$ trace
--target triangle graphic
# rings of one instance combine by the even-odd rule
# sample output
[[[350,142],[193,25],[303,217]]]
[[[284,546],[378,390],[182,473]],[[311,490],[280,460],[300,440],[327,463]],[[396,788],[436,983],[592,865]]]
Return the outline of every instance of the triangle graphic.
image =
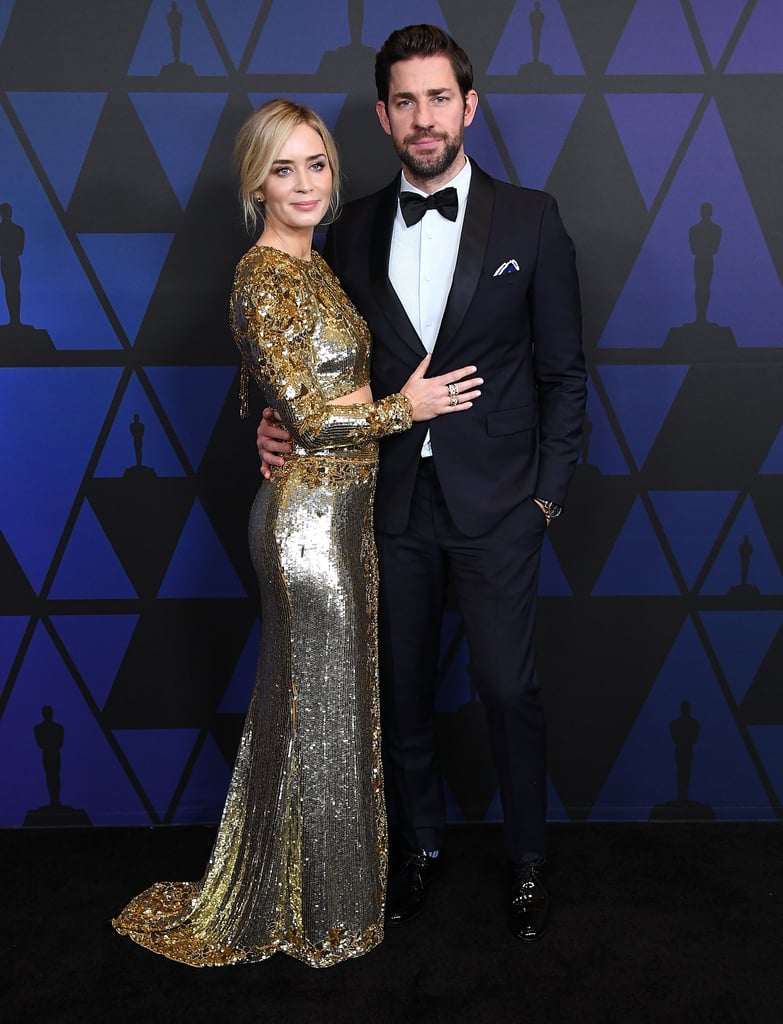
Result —
[[[642,467],[679,391],[689,368],[682,366],[601,366],[599,372],[602,380],[638,467]]]
[[[749,497],[743,505],[730,531],[701,592],[706,594],[735,596],[743,600],[752,600],[764,594],[783,594],[783,578],[752,501]],[[747,559],[747,572],[743,574],[743,566]]]
[[[218,714],[246,714],[248,709],[256,677],[261,635],[261,622],[256,618],[249,633],[248,638],[228,686],[224,694],[218,710]]]
[[[212,736],[208,735],[203,745],[181,798],[174,812],[172,821],[176,824],[212,823],[220,819],[231,777],[231,771]]]
[[[581,95],[494,94],[487,97],[491,109],[496,119],[501,137],[504,138],[521,183],[525,187],[544,189],[583,99]]]
[[[570,596],[572,592],[561,567],[556,554],[548,537],[546,537],[542,548],[539,575],[539,583],[538,592],[539,596],[551,597]]]
[[[512,180],[497,147],[495,140],[480,102],[469,130],[469,144],[470,152],[481,154],[481,168],[493,177],[507,182]]]
[[[691,0],[691,6],[695,15],[713,67],[717,66],[724,52],[733,31],[746,4],[746,0],[723,0],[718,5],[712,0]]]
[[[779,325],[783,318],[783,288],[773,264],[718,111],[713,101],[707,110],[633,268],[599,342],[599,347],[661,348],[672,327],[695,321],[694,260],[689,239],[692,227],[698,230],[703,203],[712,204],[712,221],[721,228],[720,244],[714,257],[707,319],[731,328],[738,346],[780,346],[781,340]],[[705,180],[705,167],[714,169]],[[660,296],[666,294],[666,303],[660,302]]]
[[[327,18],[321,0],[302,0],[296,8],[285,0],[273,0],[259,42],[248,69],[250,73],[313,74],[317,72],[325,54],[343,47],[354,46],[361,56],[361,44],[376,50],[394,29],[407,24],[431,23],[446,28],[439,5],[433,0],[398,0],[392,5],[363,5],[359,38],[352,38],[346,4],[329,8]],[[296,47],[292,50],[290,40],[296,37]]]
[[[704,70],[696,49],[679,0],[638,0],[607,69],[608,75],[683,74],[701,74]]]
[[[119,348],[119,343],[66,235],[4,114],[0,110],[0,151],[3,155],[3,201],[12,205],[12,220],[24,230],[25,240],[21,286],[21,316],[23,323],[45,330],[57,349],[78,349]]]
[[[173,795],[199,733],[197,728],[171,729],[114,730],[114,735],[144,788],[149,799],[160,817],[164,819]]]
[[[783,429],[782,427],[770,450],[760,471],[763,474],[783,474]]]
[[[29,620],[27,616],[0,615],[0,683],[5,684],[9,672],[17,654],[18,648]]]
[[[125,233],[129,235],[177,230],[182,222],[182,209],[128,93],[120,89],[109,92],[73,192],[68,210],[70,227],[81,234]]]
[[[223,42],[230,55],[235,69],[239,67],[261,9],[257,0],[232,0],[232,4],[225,4],[224,0],[206,0],[206,4],[219,31]]]
[[[61,92],[57,93],[9,93],[9,98],[39,159],[63,206],[67,208],[106,99],[106,93],[85,93]]]
[[[693,118],[701,95],[684,94],[655,94],[651,95],[621,94],[607,95],[606,100],[648,210],[655,198],[688,126]]]
[[[23,825],[26,814],[47,804],[48,797],[41,753],[32,730],[42,719],[42,707],[47,705],[53,708],[53,720],[64,728],[61,756],[61,803],[80,815],[82,824],[108,825],[149,824],[149,816],[96,721],[42,625],[36,631],[0,725],[0,771],[5,779],[14,779],[14,785],[5,787],[0,822],[4,826]]]
[[[135,598],[137,595],[89,504],[85,502],[82,506],[50,592],[49,597],[55,600],[79,600]]]
[[[14,0],[3,0],[0,3],[0,46],[2,45],[14,5]]]
[[[89,501],[140,598],[151,598],[155,596],[167,569],[194,499],[195,481],[193,477],[159,477],[143,470],[119,478],[93,478],[87,488]]]
[[[130,340],[134,341],[148,306],[173,238],[173,234],[104,234],[81,234],[79,238]]]
[[[783,726],[769,725],[771,726],[749,726],[749,732],[757,752],[762,761],[768,777],[775,789],[779,801],[783,803]]]
[[[558,4],[549,0],[541,0],[540,9],[544,16],[540,37],[539,65],[533,63],[533,41],[530,17],[534,4],[525,0],[517,0],[499,40],[495,51],[487,68],[487,75],[516,75],[522,67],[563,75],[583,75],[584,70],[567,24]]]
[[[302,0],[294,6],[287,0],[273,0],[254,54],[247,71],[252,74],[316,74],[325,52],[348,44],[350,40],[346,6],[331,8],[327,17],[321,0]],[[292,38],[296,40],[296,46],[291,46]]]
[[[95,472],[96,477],[118,478],[135,471],[137,462],[133,432],[141,433],[141,454],[142,466],[152,471],[152,475],[160,477],[184,476],[185,471],[163,428],[162,424],[136,374],[134,373],[125,391]]]
[[[590,816],[594,820],[634,819],[667,816],[667,805],[678,797],[673,728],[676,734],[679,726],[671,724],[686,715],[681,706],[685,700],[691,704],[690,717],[699,721],[698,736],[692,744],[692,762],[688,795],[700,817],[730,820],[772,817],[772,811],[736,724],[728,708],[691,622],[687,620],[637,719]]]
[[[587,412],[583,426],[583,445],[580,465],[597,467],[603,475],[627,475],[629,470],[601,400],[594,387],[588,386]]]
[[[728,63],[726,71],[733,74],[783,73],[783,48],[780,43],[783,36],[783,11],[778,0],[758,0],[732,57]]]
[[[737,705],[742,703],[783,622],[783,612],[758,610],[751,611],[701,612],[700,616]]]
[[[0,491],[0,526],[22,569],[36,590],[40,588],[93,450],[96,436],[105,418],[121,372],[118,368],[71,368],[37,367],[4,370],[0,378],[0,404],[15,427],[15,433],[0,437],[0,478],[9,484]],[[52,424],[61,424],[56,458],[30,458],[30,452],[52,451]],[[25,437],[24,445],[18,444],[17,437]]]
[[[171,10],[171,0],[152,0],[146,22],[128,71],[129,75],[138,76],[159,75],[164,68],[173,72],[180,71],[192,78],[193,74],[201,76],[220,76],[226,74],[226,69],[194,0],[178,0],[177,6],[182,16],[180,32],[180,66],[174,64],[173,40],[168,21],[168,16]]]
[[[749,725],[783,725],[783,691],[780,685],[780,667],[783,662],[783,628],[774,638],[744,698],[740,711],[744,722]]]
[[[0,615],[20,612],[31,611],[35,600],[35,595],[33,590],[2,531],[0,531]]]
[[[377,51],[392,32],[402,26],[425,23],[436,25],[448,31],[448,25],[444,19],[440,4],[435,0],[396,0],[392,3],[364,3],[363,25],[361,35],[362,42]]]
[[[158,594],[158,598],[246,598],[246,593],[200,502],[196,498]]]
[[[736,497],[736,492],[683,491],[650,492],[650,497],[676,558],[686,583],[692,587],[727,517]]]
[[[164,406],[166,414],[172,425],[193,466],[197,467],[201,462],[227,396],[233,387],[237,371],[235,366],[204,366],[198,367],[148,367],[147,374]]]
[[[669,567],[641,500],[637,499],[631,510],[592,593],[597,596],[628,595],[665,595],[679,592]]]
[[[135,93],[130,96],[182,208],[186,208],[226,102],[225,93]]]
[[[93,615],[72,615],[52,616],[51,620],[63,641],[98,707],[103,708],[140,616],[119,614]]]
[[[481,820],[485,822],[502,822],[504,817],[500,795],[500,790],[497,786],[484,814]]]
[[[291,93],[287,95],[292,101],[309,106],[317,112],[332,133],[334,131],[336,123],[343,108],[346,97],[346,93]],[[277,98],[279,93],[251,93],[249,98],[254,109],[271,99]]]

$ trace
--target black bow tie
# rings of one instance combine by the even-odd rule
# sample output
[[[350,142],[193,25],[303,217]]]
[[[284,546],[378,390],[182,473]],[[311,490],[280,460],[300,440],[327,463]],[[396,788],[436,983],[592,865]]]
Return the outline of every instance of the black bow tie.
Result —
[[[442,216],[452,221],[456,221],[458,210],[458,199],[456,187],[447,187],[426,197],[409,191],[402,191],[399,198],[401,212],[407,227],[411,226],[421,220],[427,210],[438,210]]]

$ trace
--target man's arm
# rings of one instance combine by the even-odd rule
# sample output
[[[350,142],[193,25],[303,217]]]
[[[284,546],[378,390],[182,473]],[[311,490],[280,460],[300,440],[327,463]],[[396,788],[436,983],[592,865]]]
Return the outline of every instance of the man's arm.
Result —
[[[292,449],[290,433],[283,426],[274,410],[268,406],[263,412],[261,420],[257,429],[257,448],[261,463],[260,472],[265,479],[270,479],[272,468],[284,466],[284,455],[290,454]]]
[[[537,265],[531,293],[531,307],[534,353],[534,371],[538,392],[540,416],[539,472],[535,497],[562,506],[579,454],[586,400],[586,371],[581,339],[581,306],[573,245],[563,226],[555,201],[551,199],[545,207],[541,219]]]

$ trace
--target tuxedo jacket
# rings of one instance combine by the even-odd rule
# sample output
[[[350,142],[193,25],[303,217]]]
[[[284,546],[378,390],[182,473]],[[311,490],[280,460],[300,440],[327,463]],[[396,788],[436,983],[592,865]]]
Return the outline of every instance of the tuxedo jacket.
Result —
[[[438,479],[452,519],[465,536],[483,535],[521,502],[535,496],[563,504],[578,455],[586,395],[586,375],[581,340],[581,311],[573,245],[563,226],[555,200],[544,192],[521,188],[491,178],[474,163],[453,281],[428,373],[429,377],[472,364],[484,381],[481,395],[470,410],[441,416],[381,441],[375,508],[376,528],[388,533],[401,533],[406,527],[421,447],[429,427]],[[389,280],[388,269],[393,224],[398,205],[399,176],[383,190],[347,205],[327,236],[325,256],[373,334],[371,381],[375,399],[400,390],[426,352]],[[494,276],[497,268],[513,259],[520,269]]]

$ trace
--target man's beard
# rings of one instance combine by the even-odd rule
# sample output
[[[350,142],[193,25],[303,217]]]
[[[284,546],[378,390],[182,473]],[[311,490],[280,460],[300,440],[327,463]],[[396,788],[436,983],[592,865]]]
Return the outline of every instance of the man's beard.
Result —
[[[461,131],[459,136],[449,136],[444,133],[429,132],[412,134],[406,137],[401,144],[395,144],[396,152],[404,167],[421,180],[430,180],[438,177],[447,171],[455,161],[462,147],[464,135]],[[425,154],[415,155],[410,150],[410,144],[420,138],[431,138],[439,140],[445,143],[443,149],[437,154]]]

